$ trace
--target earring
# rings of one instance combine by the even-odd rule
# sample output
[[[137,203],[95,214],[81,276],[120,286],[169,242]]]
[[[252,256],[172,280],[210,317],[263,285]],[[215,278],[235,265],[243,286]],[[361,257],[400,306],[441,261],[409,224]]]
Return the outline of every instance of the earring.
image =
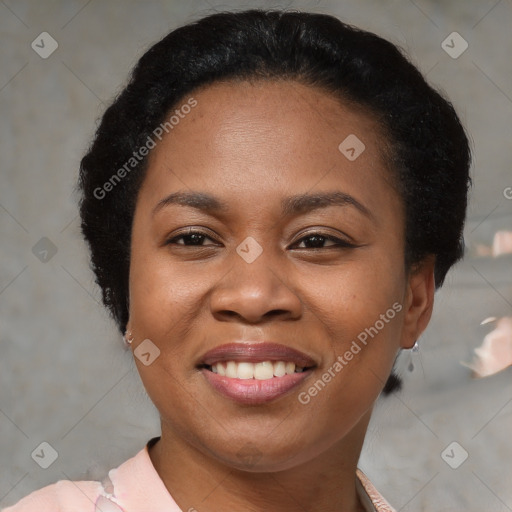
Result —
[[[131,331],[129,330],[127,330],[124,335],[123,338],[124,342],[126,347],[129,347],[134,340],[134,338]]]
[[[408,367],[408,371],[411,372],[414,370],[413,355],[413,353],[418,353],[419,351],[419,346],[418,341],[416,341],[411,349],[410,354],[410,359]]]

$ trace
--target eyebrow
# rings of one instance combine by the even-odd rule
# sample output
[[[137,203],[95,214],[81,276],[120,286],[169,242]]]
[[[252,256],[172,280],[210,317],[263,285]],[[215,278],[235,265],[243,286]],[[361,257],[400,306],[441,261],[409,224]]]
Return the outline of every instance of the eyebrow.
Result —
[[[218,213],[228,211],[228,205],[210,194],[198,192],[175,192],[159,201],[153,210],[153,215],[155,215],[158,211],[167,206],[174,204],[191,207],[209,213]]]
[[[370,210],[352,196],[346,193],[339,191],[325,193],[305,194],[293,196],[284,199],[282,203],[283,215],[289,215],[305,213],[311,211],[332,206],[350,206],[354,207],[361,213],[373,220],[376,220]]]
[[[376,220],[374,216],[368,208],[349,194],[339,191],[325,193],[303,194],[288,197],[283,200],[281,205],[283,215],[287,216],[307,213],[308,212],[332,206],[350,206],[354,207],[361,213],[373,220]],[[207,213],[226,213],[229,209],[228,204],[210,194],[198,192],[175,192],[159,201],[153,210],[153,215],[163,208],[170,205],[175,204],[194,208]]]

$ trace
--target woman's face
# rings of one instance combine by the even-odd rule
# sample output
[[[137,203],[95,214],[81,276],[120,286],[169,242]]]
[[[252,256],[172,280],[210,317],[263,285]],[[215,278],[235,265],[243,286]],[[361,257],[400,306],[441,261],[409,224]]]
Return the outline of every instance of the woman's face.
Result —
[[[365,427],[373,404],[386,381],[399,347],[411,347],[430,316],[411,313],[422,300],[414,292],[432,286],[427,278],[414,281],[404,270],[404,217],[401,200],[390,184],[390,175],[383,158],[385,141],[375,121],[322,91],[294,82],[261,82],[219,83],[201,89],[191,96],[198,102],[193,108],[181,109],[179,119],[149,155],[149,166],[137,200],[133,227],[130,275],[130,327],[134,336],[135,360],[147,392],[161,414],[163,435],[171,436],[226,465],[259,471],[285,469],[308,461]]]

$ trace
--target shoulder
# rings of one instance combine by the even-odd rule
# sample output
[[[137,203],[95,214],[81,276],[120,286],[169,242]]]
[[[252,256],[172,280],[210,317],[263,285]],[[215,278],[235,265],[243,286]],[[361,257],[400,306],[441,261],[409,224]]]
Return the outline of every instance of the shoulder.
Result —
[[[91,481],[74,481],[62,480],[35,491],[23,498],[14,505],[4,509],[0,512],[85,512],[89,510],[94,512],[96,501],[102,492],[103,488],[101,482]]]
[[[136,455],[122,463],[119,467],[110,470],[103,481],[80,481],[62,480],[35,491],[23,498],[14,505],[0,510],[2,512],[94,512],[98,510],[123,510],[116,506],[118,494],[125,499],[131,495],[146,497],[147,486],[152,485],[154,491],[158,490],[159,478],[151,463],[147,448],[159,438],[153,438]],[[114,494],[114,485],[116,489],[116,494]],[[161,483],[162,488],[166,489]]]

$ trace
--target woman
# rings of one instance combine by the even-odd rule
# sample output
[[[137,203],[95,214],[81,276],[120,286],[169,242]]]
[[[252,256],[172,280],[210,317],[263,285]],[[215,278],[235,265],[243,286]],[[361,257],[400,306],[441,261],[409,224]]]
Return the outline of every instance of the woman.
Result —
[[[82,160],[80,177],[82,230],[91,250],[92,265],[105,302],[131,350],[145,388],[160,413],[162,432],[132,458],[110,472],[104,482],[59,482],[31,494],[5,512],[112,510],[129,512],[251,510],[363,511],[392,509],[357,466],[372,408],[379,395],[400,385],[391,368],[400,349],[411,349],[431,318],[435,289],[441,287],[448,269],[462,257],[470,162],[468,140],[452,105],[430,86],[395,46],[375,35],[344,24],[329,15],[253,10],[215,14],[171,32],[141,57],[126,87],[104,114],[91,148]]]

